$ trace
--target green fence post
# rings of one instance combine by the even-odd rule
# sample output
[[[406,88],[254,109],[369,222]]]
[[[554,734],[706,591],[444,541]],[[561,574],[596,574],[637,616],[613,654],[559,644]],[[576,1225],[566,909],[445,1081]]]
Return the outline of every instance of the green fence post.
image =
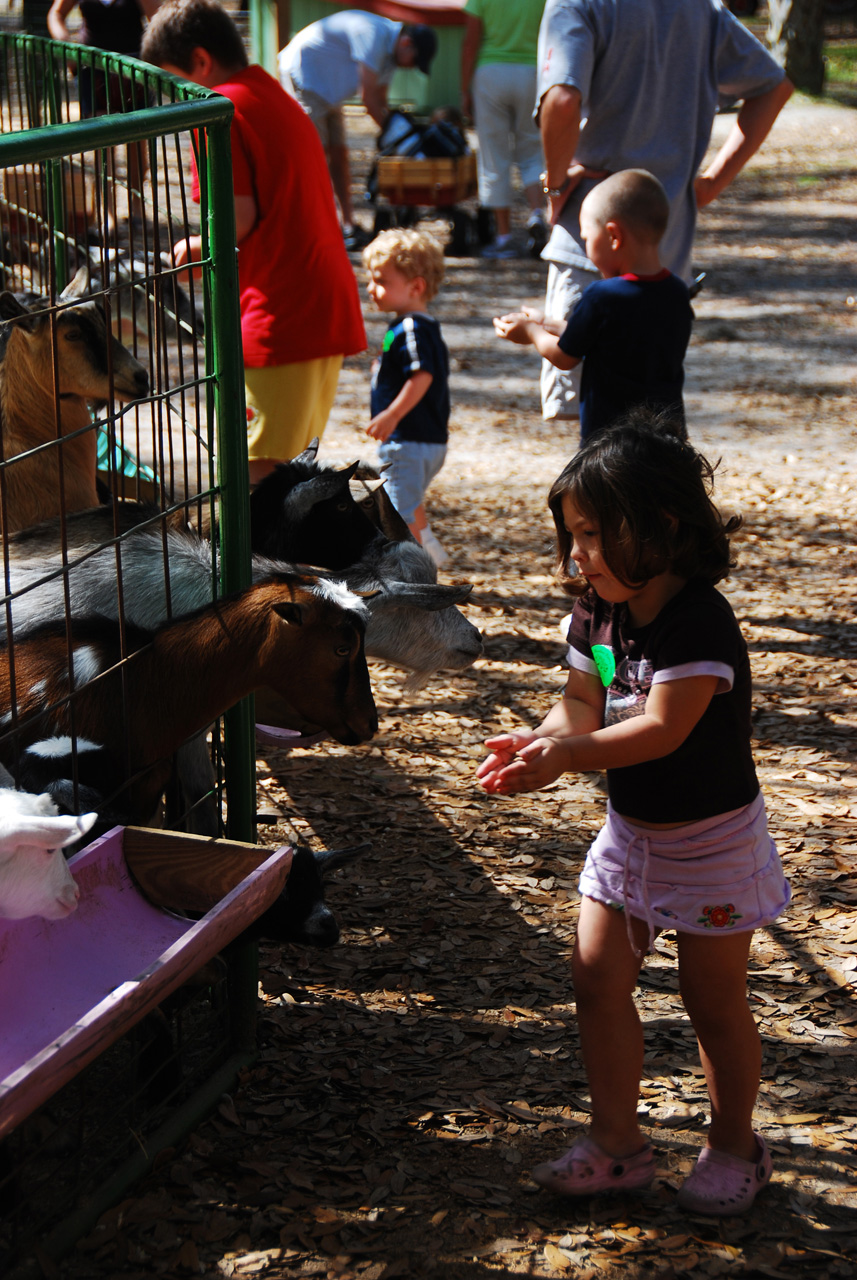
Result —
[[[208,209],[207,236],[211,261],[212,352],[217,370],[214,387],[217,440],[218,480],[221,491],[220,525],[221,581],[224,594],[246,587],[251,580],[249,526],[249,473],[246,444],[246,418],[241,337],[234,321],[239,309],[239,295],[230,138],[230,119],[209,127],[207,177]],[[233,839],[255,841],[255,730],[252,697],[231,709],[224,718],[226,759],[225,773],[228,804],[227,833]]]

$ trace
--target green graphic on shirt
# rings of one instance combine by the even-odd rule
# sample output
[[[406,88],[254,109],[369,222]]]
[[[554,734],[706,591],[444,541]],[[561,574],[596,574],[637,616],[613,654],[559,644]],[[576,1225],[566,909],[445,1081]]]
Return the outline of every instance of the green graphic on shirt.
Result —
[[[612,650],[607,646],[599,644],[592,646],[592,656],[596,666],[600,680],[605,688],[609,687],[616,673],[616,664]]]
[[[386,353],[392,345],[394,338],[394,334],[392,329],[388,329],[384,336],[382,347],[382,352]]]

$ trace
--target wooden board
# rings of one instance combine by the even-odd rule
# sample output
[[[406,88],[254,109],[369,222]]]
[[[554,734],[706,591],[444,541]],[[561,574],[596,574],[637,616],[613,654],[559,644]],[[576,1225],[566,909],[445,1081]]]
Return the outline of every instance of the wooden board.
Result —
[[[475,195],[477,190],[476,158],[473,154],[454,158],[418,159],[407,157],[381,157],[378,161],[378,192],[394,205],[420,205],[432,207],[444,207]]]
[[[209,839],[173,832],[127,826],[124,830],[124,859],[136,885],[150,903],[169,910],[184,912],[204,912],[212,909],[270,857],[271,851],[256,845],[222,839]],[[283,875],[284,885],[291,860],[289,856]]]

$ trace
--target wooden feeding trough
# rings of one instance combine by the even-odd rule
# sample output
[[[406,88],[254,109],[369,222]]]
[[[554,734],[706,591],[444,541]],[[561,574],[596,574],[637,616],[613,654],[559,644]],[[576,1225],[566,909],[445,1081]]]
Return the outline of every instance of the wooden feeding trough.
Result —
[[[9,1277],[30,1276],[32,1249],[51,1259],[59,1259],[150,1166],[160,1151],[177,1143],[233,1083],[239,1069],[254,1058],[255,963],[247,965],[248,943],[232,941],[274,901],[286,882],[294,851],[118,826],[77,855],[68,863],[81,893],[77,911],[61,920],[0,920],[0,1259],[0,1273]],[[217,955],[225,948],[228,964]]]
[[[0,1137],[7,1134],[257,918],[281,892],[287,878],[293,850],[286,848],[273,852],[227,840],[207,840],[139,828],[117,827],[76,855],[68,864],[81,892],[78,910],[62,920],[26,919],[0,922]],[[178,912],[205,912],[198,920]]]

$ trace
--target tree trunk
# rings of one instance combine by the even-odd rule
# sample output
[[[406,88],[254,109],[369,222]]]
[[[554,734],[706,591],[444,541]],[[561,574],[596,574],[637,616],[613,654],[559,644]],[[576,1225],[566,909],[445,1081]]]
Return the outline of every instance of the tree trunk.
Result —
[[[817,95],[822,94],[824,75],[823,46],[824,42],[824,0],[769,0],[769,24],[767,32],[767,42],[774,56],[798,90]]]

